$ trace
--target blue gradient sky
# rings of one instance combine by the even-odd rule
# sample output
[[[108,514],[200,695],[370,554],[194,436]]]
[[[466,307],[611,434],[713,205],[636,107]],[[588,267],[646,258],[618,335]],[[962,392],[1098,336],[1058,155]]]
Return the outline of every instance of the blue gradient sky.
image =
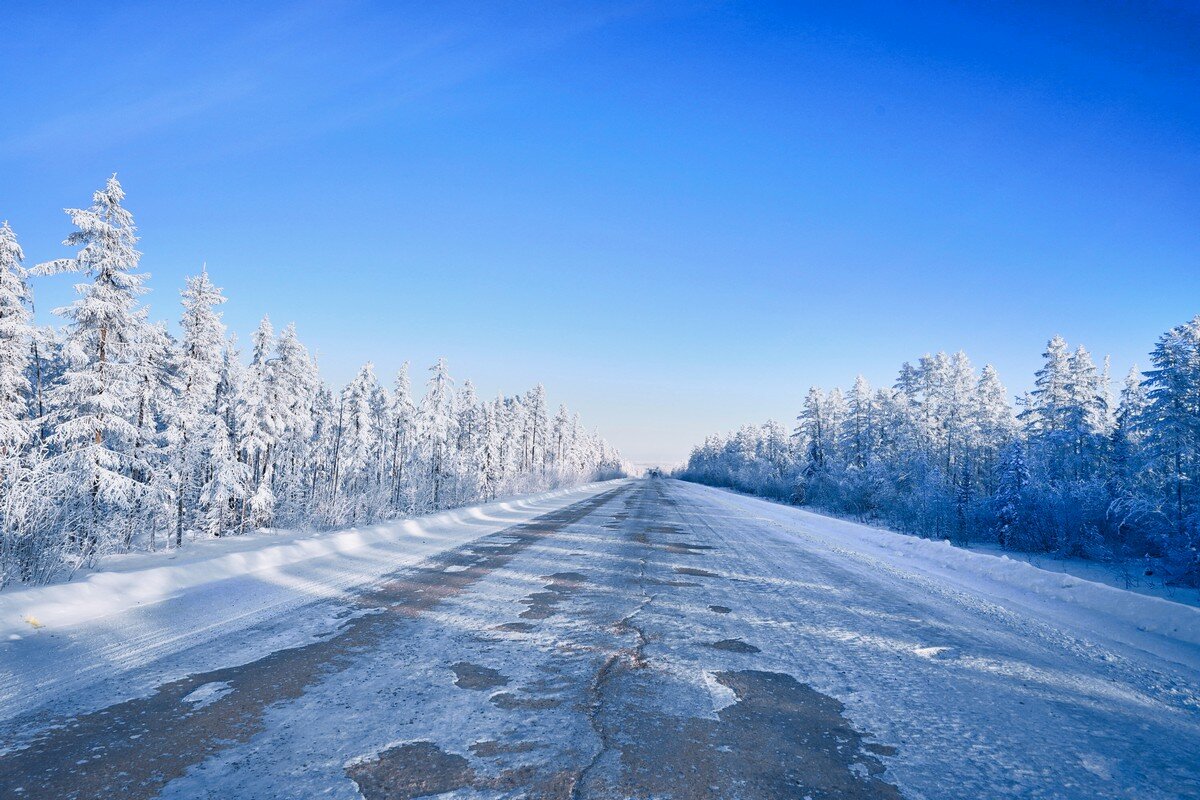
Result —
[[[934,349],[966,349],[978,366],[991,361],[1014,392],[1027,386],[1046,339],[1057,332],[1113,359],[1117,373],[1142,360],[1160,331],[1200,311],[1200,18],[1192,3],[895,3],[513,4],[335,2],[176,9],[165,3],[51,4],[6,2],[4,47],[0,52],[0,218],[11,219],[31,262],[65,254],[66,206],[84,204],[109,173],[118,172],[140,225],[154,317],[176,316],[183,277],[204,262],[230,297],[225,319],[245,340],[262,312],[280,323],[294,320],[330,381],[343,382],[368,358],[388,378],[405,358],[422,368],[441,354],[485,393],[520,391],[539,379],[636,460],[675,460],[707,433],[770,416],[791,420],[808,385],[848,385],[860,371],[874,383],[890,383],[900,362]],[[69,298],[71,278],[37,279],[39,314]]]

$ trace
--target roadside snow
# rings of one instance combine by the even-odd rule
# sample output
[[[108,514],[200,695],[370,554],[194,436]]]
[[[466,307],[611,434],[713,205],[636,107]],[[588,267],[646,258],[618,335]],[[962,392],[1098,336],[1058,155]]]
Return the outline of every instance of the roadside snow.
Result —
[[[317,600],[340,598],[391,573],[458,546],[572,504],[620,485],[621,481],[607,481],[388,523],[327,533],[274,532],[196,542],[173,554],[138,554],[110,559],[103,568],[66,583],[0,592],[0,719],[6,719],[104,680],[108,676],[185,652],[191,654],[168,669],[170,675],[180,676],[233,659],[248,659],[325,634],[331,624],[319,613],[291,619],[286,612]],[[244,641],[226,642],[234,651],[214,655],[198,645],[276,619],[287,621]],[[89,707],[139,690],[124,683],[101,698],[96,688],[82,702]],[[324,614],[340,613],[336,603]]]
[[[601,483],[366,527],[329,532],[260,532],[245,536],[197,541],[173,553],[142,553],[111,557],[102,568],[88,572],[70,582],[37,587],[10,589],[0,592],[0,640],[28,634],[39,628],[58,629],[119,613],[136,606],[156,603],[222,580],[249,574],[294,585],[310,597],[336,595],[344,587],[337,581],[296,584],[302,577],[291,568],[310,560],[354,556],[353,576],[369,579],[463,543],[593,495],[608,485]]]
[[[720,497],[724,505],[752,514],[790,536],[798,536],[872,568],[890,568],[937,578],[941,583],[1005,606],[1017,606],[1085,634],[1139,649],[1193,668],[1200,668],[1200,608],[1087,580],[1068,574],[1041,569],[1025,561],[955,547],[948,542],[929,540],[843,520],[733,492],[689,485],[689,490]]]

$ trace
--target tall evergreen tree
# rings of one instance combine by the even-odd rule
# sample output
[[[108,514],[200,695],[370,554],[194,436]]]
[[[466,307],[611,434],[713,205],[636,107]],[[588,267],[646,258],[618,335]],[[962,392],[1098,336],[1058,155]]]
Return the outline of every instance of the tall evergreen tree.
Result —
[[[59,513],[53,523],[63,528],[83,562],[90,561],[101,549],[126,539],[133,511],[144,488],[135,478],[147,465],[135,463],[134,447],[140,431],[130,412],[138,386],[138,368],[146,325],[145,314],[137,304],[146,276],[136,272],[140,256],[133,217],[121,204],[126,195],[114,175],[94,196],[91,208],[66,210],[77,230],[65,239],[65,245],[80,248],[76,256],[40,264],[35,272],[45,275],[76,271],[92,280],[78,287],[80,298],[57,312],[67,320],[67,337],[63,347],[67,370],[48,396],[52,453],[42,466],[45,491],[55,500]]]
[[[8,485],[17,464],[19,455],[29,442],[33,433],[30,403],[31,385],[27,375],[34,336],[30,312],[31,296],[26,279],[27,274],[22,265],[23,253],[9,224],[0,222],[0,489]]]

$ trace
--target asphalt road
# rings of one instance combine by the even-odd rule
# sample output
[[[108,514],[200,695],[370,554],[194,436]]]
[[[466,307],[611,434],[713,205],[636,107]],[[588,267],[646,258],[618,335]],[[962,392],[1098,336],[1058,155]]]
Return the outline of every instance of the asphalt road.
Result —
[[[1179,798],[1200,796],[1200,719],[1196,675],[1185,668],[1137,658],[888,565],[864,563],[787,536],[722,492],[666,480],[628,481],[590,499],[452,550],[342,601],[320,600],[289,613],[294,624],[318,628],[310,640],[251,661],[191,675],[103,709],[65,716],[44,708],[0,728],[0,798],[416,798],[720,798],[1079,797]]]

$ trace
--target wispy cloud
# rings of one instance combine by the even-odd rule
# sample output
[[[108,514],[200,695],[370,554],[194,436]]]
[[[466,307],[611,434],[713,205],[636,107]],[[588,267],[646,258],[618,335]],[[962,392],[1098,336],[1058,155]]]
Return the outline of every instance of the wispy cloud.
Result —
[[[155,46],[115,66],[126,71],[125,81],[108,81],[95,92],[79,93],[84,105],[68,113],[51,113],[0,139],[0,159],[100,152],[153,137],[189,136],[197,126],[226,134],[205,143],[205,153],[245,152],[369,123],[375,117],[445,92],[522,59],[563,46],[577,37],[646,11],[642,3],[602,8],[567,4],[537,9],[501,6],[489,11],[435,12],[418,7],[401,11],[396,5],[311,2],[221,30],[210,39],[181,41],[179,53],[155,31],[145,33]]]

